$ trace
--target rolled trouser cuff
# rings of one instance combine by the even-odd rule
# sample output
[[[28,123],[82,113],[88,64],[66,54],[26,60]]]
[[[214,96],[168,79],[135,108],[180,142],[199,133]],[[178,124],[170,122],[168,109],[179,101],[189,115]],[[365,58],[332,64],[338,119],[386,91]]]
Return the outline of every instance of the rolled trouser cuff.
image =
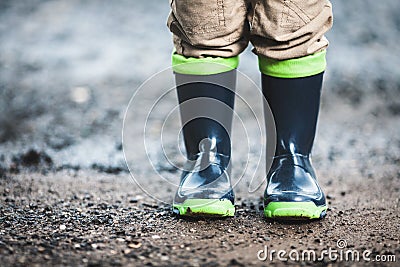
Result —
[[[172,65],[173,71],[180,74],[197,75],[209,75],[227,72],[237,68],[239,61],[239,56],[231,57],[227,58],[219,57],[204,57],[200,58],[190,57],[186,57],[175,52],[172,55]]]
[[[259,68],[262,73],[269,76],[280,78],[297,78],[310,76],[318,74],[324,71],[326,67],[326,50],[303,57],[291,59],[283,60],[277,60],[261,56],[258,57],[259,64]]]

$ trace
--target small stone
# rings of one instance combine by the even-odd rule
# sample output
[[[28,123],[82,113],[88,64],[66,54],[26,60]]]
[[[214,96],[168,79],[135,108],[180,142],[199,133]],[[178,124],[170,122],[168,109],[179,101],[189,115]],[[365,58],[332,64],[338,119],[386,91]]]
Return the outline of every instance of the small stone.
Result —
[[[161,261],[165,261],[169,260],[169,257],[165,255],[161,256],[160,259]]]
[[[71,89],[70,93],[70,97],[74,102],[79,103],[83,103],[88,101],[90,97],[90,90],[89,88],[80,86],[81,87],[76,87]]]
[[[153,234],[152,239],[160,239],[160,236],[158,235],[154,235]]]
[[[98,247],[98,245],[96,244],[91,244],[91,246],[93,249],[97,249]]]
[[[136,198],[131,198],[129,201],[129,203],[137,203],[138,201],[138,199]]]
[[[231,259],[229,263],[230,266],[245,266],[244,264],[240,262],[236,259]]]
[[[123,238],[116,238],[116,241],[119,242],[125,242],[125,239]]]
[[[75,248],[77,249],[81,247],[80,244],[75,244],[74,247]]]
[[[45,248],[41,246],[39,246],[37,250],[39,251],[37,252],[44,252],[45,250]]]
[[[128,254],[132,251],[130,249],[126,249],[123,251],[124,254]]]
[[[66,225],[60,225],[59,228],[61,230],[65,230],[66,229]]]
[[[137,243],[132,243],[128,244],[128,247],[131,248],[136,249],[141,247],[142,245],[143,244],[139,242]]]

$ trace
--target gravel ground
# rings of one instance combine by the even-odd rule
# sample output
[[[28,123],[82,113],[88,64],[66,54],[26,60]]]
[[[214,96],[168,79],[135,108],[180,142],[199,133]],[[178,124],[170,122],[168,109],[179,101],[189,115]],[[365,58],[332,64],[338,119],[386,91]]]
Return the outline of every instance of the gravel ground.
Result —
[[[179,218],[172,215],[168,203],[174,189],[159,177],[175,180],[180,174],[161,157],[163,151],[154,143],[149,143],[150,156],[155,156],[152,167],[142,164],[147,158],[139,152],[131,151],[133,164],[137,163],[141,186],[167,202],[156,201],[144,193],[131,177],[125,164],[121,134],[124,113],[130,98],[140,85],[153,74],[170,67],[171,37],[165,25],[169,7],[167,1],[95,1],[42,1],[2,0],[0,4],[0,266],[78,266],[143,265],[172,266],[176,265],[207,266],[227,265],[232,266],[283,265],[275,256],[273,262],[259,260],[256,255],[260,250],[315,251],[317,255],[326,249],[337,249],[346,242],[342,251],[370,252],[371,265],[397,266],[388,260],[393,254],[400,262],[400,222],[399,201],[400,179],[400,113],[399,44],[400,38],[399,1],[387,1],[380,5],[371,0],[334,1],[335,25],[329,36],[331,43],[328,56],[329,67],[326,74],[317,139],[312,157],[321,184],[327,194],[329,207],[327,219],[310,223],[276,222],[262,218],[261,188],[252,194],[248,192],[249,177],[245,175],[235,188],[237,195],[236,217],[220,220]],[[247,165],[251,170],[257,160],[257,153],[251,149],[246,159],[238,156],[243,154],[243,148],[235,142],[233,172],[239,173]],[[241,57],[240,70],[257,84],[259,79],[254,56],[248,48]],[[328,256],[318,261],[286,262],[295,265],[363,265],[367,262],[332,260]],[[166,127],[167,150],[176,155],[175,121]],[[261,109],[257,94],[243,87],[237,91],[248,100],[256,111]],[[171,93],[159,104],[159,113],[167,114],[177,99]],[[151,140],[162,128],[156,116],[149,119]],[[239,101],[236,107],[241,120],[250,121],[250,117]],[[148,93],[141,104],[153,103],[160,95],[155,91]],[[234,125],[234,141],[244,138],[238,119]],[[257,137],[250,122],[249,138],[254,141]],[[126,125],[136,126],[136,118],[127,118]],[[132,134],[129,140],[139,140],[140,136]]]

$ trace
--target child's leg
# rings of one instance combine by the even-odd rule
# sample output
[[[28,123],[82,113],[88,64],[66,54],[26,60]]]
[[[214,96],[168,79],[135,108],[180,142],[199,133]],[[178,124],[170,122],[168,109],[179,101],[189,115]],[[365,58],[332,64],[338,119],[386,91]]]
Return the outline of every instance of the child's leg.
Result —
[[[233,114],[233,108],[235,92],[236,70],[238,63],[238,54],[246,48],[248,41],[248,32],[249,28],[246,18],[246,7],[244,1],[236,0],[196,0],[190,1],[174,0],[171,5],[172,11],[168,20],[168,25],[173,34],[175,51],[172,57],[172,65],[176,76],[177,90],[183,127],[182,129],[188,161],[182,174],[180,184],[175,196],[173,206],[175,212],[181,215],[201,215],[234,216],[234,196],[230,180],[230,166],[231,150],[230,133]]]
[[[247,10],[245,0],[171,0],[171,12],[169,16],[167,24],[170,30],[173,34],[173,40],[175,48],[177,54],[187,57],[199,58],[202,57],[219,57],[226,58],[235,57],[247,47],[249,26],[246,18]]]
[[[309,0],[305,1],[293,0],[268,0],[259,2],[255,7],[252,22],[251,40],[255,48],[254,52],[259,56],[259,66],[262,73],[262,80],[263,92],[274,116],[277,134],[277,144],[272,166],[267,176],[267,186],[264,196],[264,212],[267,217],[282,218],[304,218],[311,219],[325,216],[327,208],[324,194],[319,186],[310,160],[310,156],[315,134],[318,114],[323,73],[326,65],[324,52],[329,43],[323,34],[332,26],[332,15],[331,4],[326,0]]]

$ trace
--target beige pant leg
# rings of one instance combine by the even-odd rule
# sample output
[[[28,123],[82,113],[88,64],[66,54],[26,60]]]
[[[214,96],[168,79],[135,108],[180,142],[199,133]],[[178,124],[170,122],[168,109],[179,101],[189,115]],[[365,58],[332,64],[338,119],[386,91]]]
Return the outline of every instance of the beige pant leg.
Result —
[[[328,45],[328,41],[324,35],[331,27],[333,19],[331,3],[327,0],[250,0],[252,4],[252,10],[248,17],[251,24],[251,35],[250,40],[254,47],[254,52],[258,55],[277,60],[281,60],[297,58],[307,56],[326,49]]]
[[[170,0],[171,10],[167,24],[170,30],[173,34],[173,40],[176,51],[176,53],[187,57],[206,57],[210,56],[221,57],[232,57],[237,55],[248,46],[249,26],[246,20],[247,8],[244,0]]]

